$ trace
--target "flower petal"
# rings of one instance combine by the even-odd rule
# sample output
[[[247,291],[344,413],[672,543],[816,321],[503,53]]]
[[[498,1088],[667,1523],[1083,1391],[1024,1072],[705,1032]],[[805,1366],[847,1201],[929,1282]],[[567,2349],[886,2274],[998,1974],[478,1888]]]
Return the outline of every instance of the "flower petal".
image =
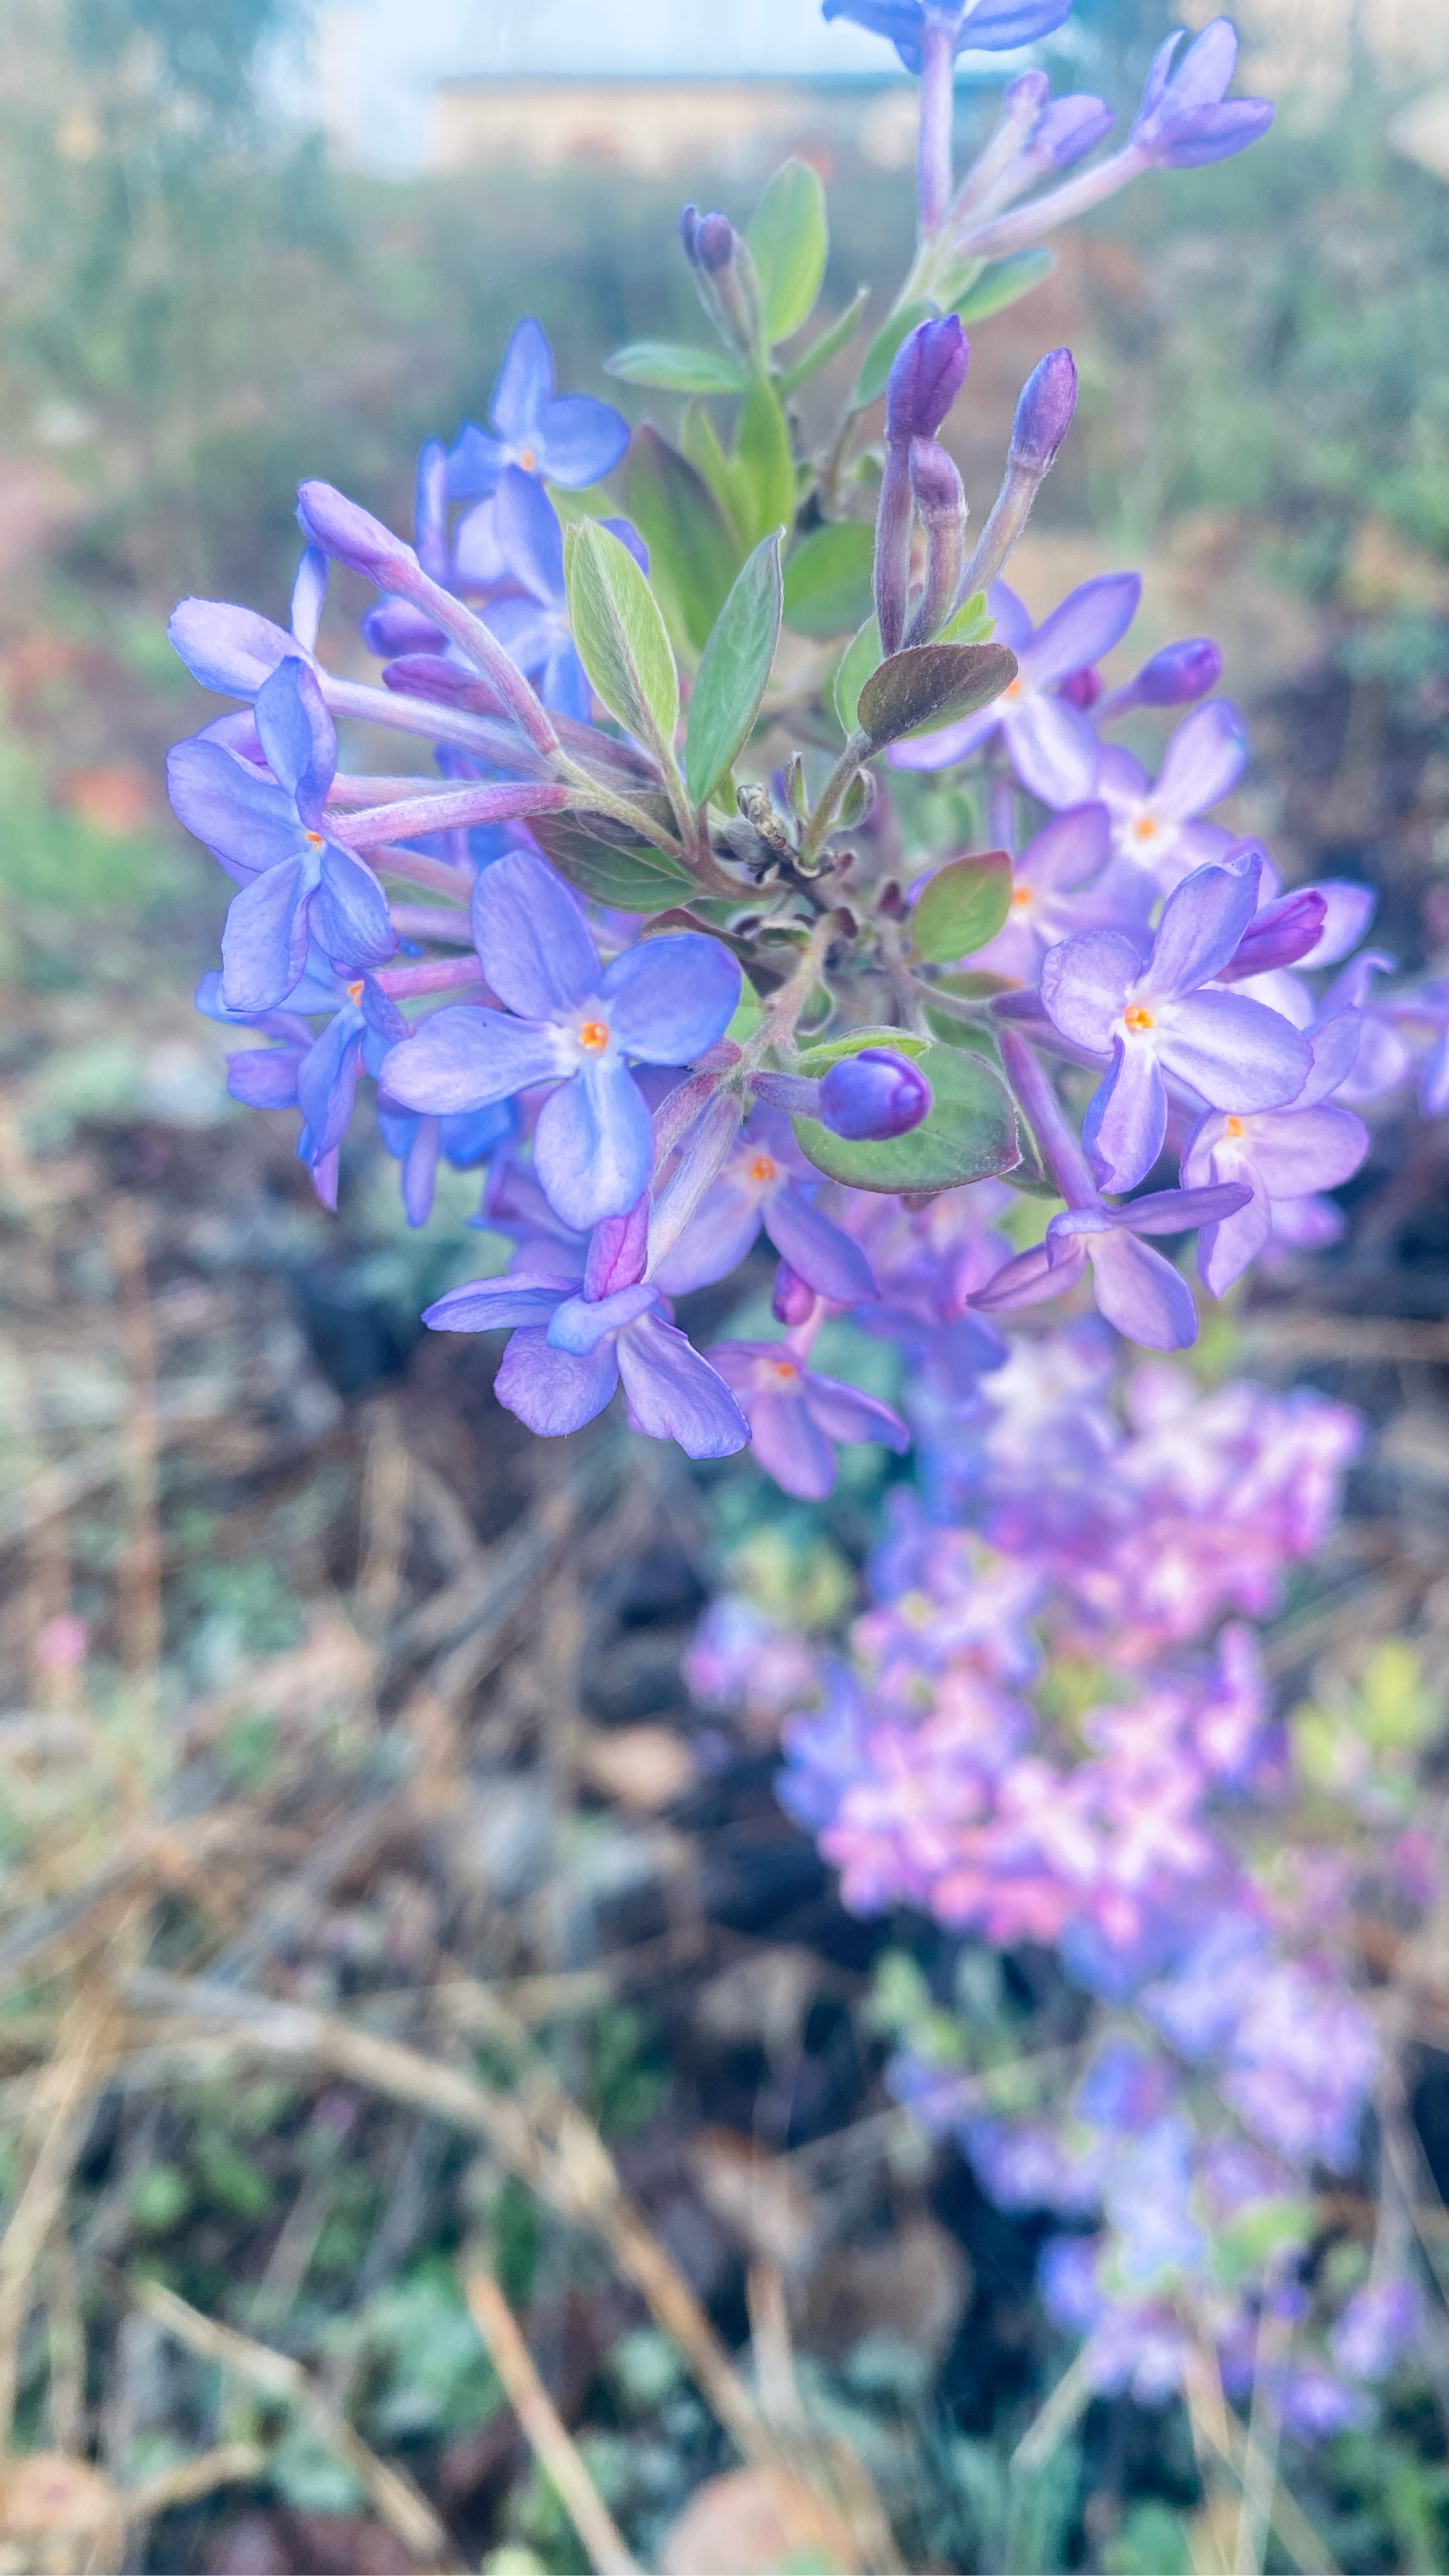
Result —
[[[552,483],[567,488],[582,488],[604,479],[620,461],[629,444],[630,430],[627,421],[611,406],[588,396],[573,395],[554,398],[543,413],[538,444],[540,469]]]
[[[493,1384],[496,1399],[541,1437],[563,1436],[584,1426],[605,1408],[618,1385],[619,1373],[615,1344],[607,1339],[586,1356],[550,1348],[544,1330],[527,1328],[515,1332],[506,1349]]]
[[[1157,1036],[1163,1067],[1191,1086],[1212,1107],[1243,1113],[1285,1106],[1298,1097],[1312,1069],[1310,1042],[1280,1014],[1234,991],[1210,989],[1183,996],[1162,1009]]]
[[[1200,868],[1182,881],[1165,905],[1143,983],[1144,991],[1165,998],[1189,994],[1228,965],[1256,911],[1260,868],[1257,852],[1251,850],[1240,863]]]
[[[285,629],[243,607],[188,596],[177,604],[168,623],[168,641],[193,676],[206,690],[252,699],[278,665],[296,650],[296,640]]]
[[[174,746],[167,757],[167,786],[172,808],[188,831],[225,859],[237,862],[248,876],[298,858],[304,841],[294,802],[288,792],[216,742],[195,736]]]
[[[1182,822],[1201,815],[1228,794],[1241,775],[1248,758],[1247,736],[1236,707],[1219,699],[1198,708],[1177,727],[1167,745],[1152,794],[1153,809],[1163,818]]]
[[[836,1458],[829,1438],[811,1417],[799,1395],[767,1392],[754,1395],[748,1407],[752,1452],[762,1468],[785,1492],[800,1500],[821,1500],[831,1492],[836,1480]]]
[[[970,1305],[981,1313],[1007,1312],[1048,1301],[1062,1294],[1075,1283],[1085,1265],[1085,1252],[1079,1243],[1054,1262],[1044,1242],[1015,1257],[996,1272],[985,1287],[972,1293]]]
[[[297,1072],[303,1050],[295,1046],[282,1045],[240,1051],[228,1057],[227,1091],[232,1098],[248,1106],[271,1109],[294,1107],[297,1103]]]
[[[446,1114],[476,1110],[503,1100],[532,1084],[564,1078],[568,1069],[553,1029],[485,1008],[455,1005],[440,1010],[418,1024],[412,1036],[388,1052],[379,1075],[380,1086],[405,1109]]]
[[[468,1282],[455,1287],[423,1311],[422,1320],[432,1330],[470,1332],[545,1324],[560,1302],[575,1293],[575,1282],[545,1274],[521,1272]]]
[[[358,856],[333,842],[323,849],[313,926],[318,943],[337,966],[377,966],[395,953],[398,943],[383,889],[371,868]]]
[[[1104,1187],[1117,1191],[1131,1190],[1147,1175],[1161,1150],[1166,1132],[1167,1098],[1155,1049],[1148,1044],[1114,1040],[1114,1065],[1089,1104],[1083,1123],[1082,1140],[1090,1165]]]
[[[874,1300],[879,1293],[872,1268],[864,1251],[791,1182],[765,1199],[762,1210],[766,1232],[776,1249],[809,1286],[838,1305]]]
[[[854,1443],[881,1443],[902,1455],[910,1446],[910,1431],[892,1407],[849,1384],[811,1371],[804,1378],[804,1403],[812,1417],[831,1441]]]
[[[1099,761],[1099,740],[1085,717],[1063,699],[1029,689],[1018,702],[997,701],[1012,763],[1023,785],[1051,808],[1065,808],[1093,797]]]
[[[294,655],[284,660],[258,691],[253,709],[260,743],[275,778],[294,798],[304,826],[316,829],[336,771],[337,737],[315,676],[306,663]]]
[[[590,1299],[580,1293],[560,1304],[548,1327],[549,1346],[581,1355],[593,1350],[606,1335],[617,1332],[657,1305],[657,1292],[649,1283],[637,1282],[600,1299]]]
[[[1190,1347],[1197,1338],[1197,1316],[1191,1290],[1169,1262],[1130,1233],[1115,1231],[1086,1239],[1097,1306],[1104,1318],[1128,1338],[1153,1349],[1172,1350]]]
[[[534,1166],[552,1209],[572,1228],[586,1232],[606,1216],[627,1214],[648,1185],[653,1159],[653,1129],[647,1107],[623,1060],[611,1054],[582,1067],[546,1100],[535,1131]]]
[[[905,741],[892,746],[887,756],[890,767],[933,772],[964,759],[988,740],[1000,722],[1000,700],[988,707],[915,741]]]
[[[597,987],[616,1041],[628,1054],[654,1064],[687,1065],[705,1052],[725,1030],[738,1003],[742,979],[739,962],[721,943],[702,934],[681,931],[647,939],[624,951],[608,966]]]
[[[1085,932],[1048,950],[1041,969],[1041,1002],[1053,1024],[1074,1043],[1100,1055],[1107,1053],[1128,992],[1142,970],[1142,951],[1120,931],[1103,929]]]
[[[556,513],[538,480],[515,465],[508,465],[500,474],[492,504],[494,536],[508,572],[535,600],[557,608],[564,596],[562,530]]]
[[[356,1014],[350,1010],[335,1015],[298,1064],[297,1101],[310,1136],[314,1159],[332,1151],[341,1141],[351,1117],[359,1071],[363,1028]]]
[[[691,1458],[734,1455],[748,1443],[749,1425],[722,1379],[692,1347],[684,1334],[655,1315],[646,1315],[620,1336],[617,1360],[634,1423],[650,1437],[675,1439]]]
[[[1250,1160],[1234,1155],[1229,1168],[1248,1187],[1249,1195],[1244,1205],[1228,1217],[1200,1228],[1197,1256],[1198,1274],[1212,1295],[1220,1297],[1230,1288],[1262,1250],[1272,1230],[1272,1210],[1269,1195]],[[1213,1169],[1217,1168],[1217,1157],[1210,1157]]]
[[[222,936],[222,995],[228,1010],[249,1013],[278,1007],[295,987],[307,965],[309,904],[302,861],[295,860],[266,869],[232,899]]]
[[[713,1185],[673,1247],[653,1272],[657,1285],[670,1296],[680,1296],[702,1286],[714,1284],[731,1273],[750,1250],[760,1230],[761,1210],[759,1202],[725,1178]]]
[[[508,1007],[525,1017],[544,1020],[576,1008],[595,991],[600,976],[599,959],[580,903],[544,859],[530,851],[515,849],[485,868],[476,879],[472,907],[475,943],[490,987]]]
[[[1021,658],[1033,689],[1043,689],[1095,663],[1123,638],[1133,620],[1141,597],[1142,577],[1134,572],[1093,578],[1070,593],[1037,629]]]
[[[531,316],[521,320],[512,333],[495,381],[489,408],[490,421],[503,438],[516,444],[535,439],[545,411],[554,396],[554,371],[549,341],[539,322]]]
[[[1097,800],[1072,806],[1053,816],[1025,848],[1015,866],[1015,877],[1035,889],[1069,890],[1077,887],[1107,862],[1111,847],[1110,817],[1106,806]]]

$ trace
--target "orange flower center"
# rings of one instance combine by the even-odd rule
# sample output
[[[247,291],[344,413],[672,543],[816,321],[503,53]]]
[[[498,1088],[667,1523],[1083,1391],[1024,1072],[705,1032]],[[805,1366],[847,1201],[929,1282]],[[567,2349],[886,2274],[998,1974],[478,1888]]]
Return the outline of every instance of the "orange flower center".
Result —
[[[1001,694],[1006,699],[1018,699],[1024,694],[1024,683],[1020,676],[1016,676]]]
[[[1154,1024],[1152,1015],[1140,1006],[1132,1005],[1124,1011],[1124,1022],[1127,1028],[1134,1031],[1142,1031],[1152,1028]]]
[[[1242,1137],[1244,1129],[1242,1120],[1236,1116],[1230,1116],[1226,1119],[1224,1132],[1227,1137],[1236,1139]]]
[[[355,1004],[361,1001],[364,985],[362,978],[348,984],[345,989],[349,1000]]]
[[[519,451],[519,462],[523,469],[531,473],[535,470],[537,461],[536,452],[532,447],[525,447]]]
[[[794,1380],[799,1372],[793,1362],[781,1359],[772,1363],[772,1372],[781,1382],[789,1382]]]
[[[324,846],[324,836],[316,831],[309,830],[304,834],[308,846],[315,849]]]
[[[1031,894],[1029,889],[1023,886],[1016,886],[1012,891],[1011,902],[1014,907],[1021,908],[1027,907],[1031,901]]]
[[[607,1047],[610,1035],[609,1024],[602,1020],[588,1020],[581,1024],[578,1031],[578,1039],[581,1047],[590,1052],[601,1052]]]
[[[757,1183],[766,1184],[775,1178],[776,1168],[773,1158],[765,1154],[761,1154],[753,1158],[749,1166],[749,1177]]]
[[[1135,838],[1141,842],[1148,842],[1157,837],[1159,827],[1155,817],[1144,813],[1137,818],[1132,828]]]

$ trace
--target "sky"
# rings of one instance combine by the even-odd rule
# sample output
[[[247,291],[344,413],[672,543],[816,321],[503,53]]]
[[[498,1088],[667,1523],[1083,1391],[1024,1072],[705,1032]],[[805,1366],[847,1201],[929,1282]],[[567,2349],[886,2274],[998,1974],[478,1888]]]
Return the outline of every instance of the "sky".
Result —
[[[900,70],[892,48],[847,22],[825,25],[817,0],[325,0],[316,16],[308,66],[286,83],[300,112],[322,117],[359,157],[384,165],[412,167],[423,154],[428,93],[441,78],[538,74],[881,75]]]

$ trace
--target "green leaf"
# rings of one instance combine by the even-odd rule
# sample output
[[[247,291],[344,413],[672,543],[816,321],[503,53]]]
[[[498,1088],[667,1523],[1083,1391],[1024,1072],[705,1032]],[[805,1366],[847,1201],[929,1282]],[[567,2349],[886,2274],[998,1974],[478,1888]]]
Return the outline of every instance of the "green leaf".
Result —
[[[1054,254],[1045,248],[1028,250],[987,265],[977,278],[954,300],[951,308],[964,323],[976,324],[1007,308],[1040,284],[1056,265]]]
[[[772,178],[748,227],[745,238],[756,267],[762,295],[766,341],[770,346],[790,338],[804,323],[815,305],[824,276],[828,250],[828,229],[824,191],[817,174],[807,163],[792,157]]]
[[[999,850],[952,859],[926,879],[910,916],[911,933],[918,956],[931,963],[953,964],[983,947],[998,934],[1009,914],[1012,888],[1012,871],[1009,853]]]
[[[779,390],[787,395],[831,361],[850,341],[858,327],[870,294],[869,287],[862,286],[837,318],[778,379]]]
[[[584,669],[596,694],[627,732],[648,743],[662,759],[671,763],[679,712],[678,676],[662,613],[637,562],[620,540],[599,523],[585,522],[568,531],[565,547],[565,577],[571,632]]]
[[[839,722],[847,738],[856,731],[859,699],[865,683],[881,663],[882,654],[877,620],[873,613],[858,630],[837,668],[833,685],[834,701]]]
[[[819,1078],[835,1063],[873,1047],[887,1047],[913,1058],[924,1055],[930,1042],[917,1033],[897,1027],[862,1025],[842,1031],[802,1051],[797,1058],[796,1070],[810,1078]]]
[[[735,523],[742,542],[752,546],[777,527],[793,529],[796,507],[796,485],[787,424],[776,394],[767,382],[755,382],[742,405],[735,441],[736,486],[741,500]]]
[[[605,361],[605,372],[627,382],[676,392],[722,395],[742,392],[750,379],[742,361],[727,351],[663,341],[642,341],[627,345]]]
[[[959,608],[934,640],[943,643],[970,642],[990,642],[995,630],[995,619],[988,611],[984,592],[974,592]]]
[[[996,645],[931,644],[907,648],[890,657],[868,677],[859,694],[856,722],[877,749],[918,732],[934,730],[980,709],[998,696],[1016,675],[1016,658],[1006,647]]]
[[[593,814],[553,813],[536,818],[542,827],[535,836],[558,871],[589,898],[612,909],[646,915],[689,901],[695,881],[666,855],[630,833],[612,818]],[[667,804],[660,799],[649,801],[661,824],[670,820]]]
[[[751,730],[772,666],[781,624],[782,580],[780,556],[783,532],[777,529],[754,549],[733,586],[705,648],[687,716],[684,776],[693,804],[703,804],[730,769]]]
[[[784,573],[784,619],[793,631],[819,640],[855,630],[871,610],[874,530],[866,524],[842,522],[811,530],[793,549]]]
[[[647,422],[634,434],[624,469],[624,495],[626,512],[650,550],[652,580],[682,644],[701,652],[741,562],[741,550],[723,510],[696,469]]]
[[[685,407],[681,425],[681,447],[686,458],[711,491],[722,513],[732,528],[736,498],[732,465],[723,447],[713,418],[696,400]]]
[[[1015,1116],[1008,1091],[990,1066],[976,1054],[935,1045],[917,1059],[932,1088],[933,1106],[926,1120],[910,1133],[887,1141],[856,1142],[840,1138],[815,1121],[798,1116],[792,1122],[795,1138],[811,1163],[829,1177],[854,1187],[885,1192],[940,1191],[1011,1169],[1020,1159]],[[891,1032],[891,1044],[899,1044],[900,1032]]]
[[[884,392],[891,363],[904,337],[921,322],[936,316],[940,309],[934,300],[926,298],[915,301],[888,317],[869,343],[851,400],[851,410],[863,409]]]

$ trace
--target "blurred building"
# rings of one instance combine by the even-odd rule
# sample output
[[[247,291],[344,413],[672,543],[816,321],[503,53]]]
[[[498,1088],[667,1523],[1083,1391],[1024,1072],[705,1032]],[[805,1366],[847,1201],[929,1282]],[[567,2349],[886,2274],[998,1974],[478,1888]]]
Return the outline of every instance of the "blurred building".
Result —
[[[749,180],[793,149],[825,171],[843,155],[888,170],[910,166],[915,146],[916,108],[914,85],[906,81],[679,78],[466,77],[440,81],[433,93],[427,159],[432,168],[448,171],[514,166],[544,171],[586,163],[652,176],[716,173],[734,180]]]

